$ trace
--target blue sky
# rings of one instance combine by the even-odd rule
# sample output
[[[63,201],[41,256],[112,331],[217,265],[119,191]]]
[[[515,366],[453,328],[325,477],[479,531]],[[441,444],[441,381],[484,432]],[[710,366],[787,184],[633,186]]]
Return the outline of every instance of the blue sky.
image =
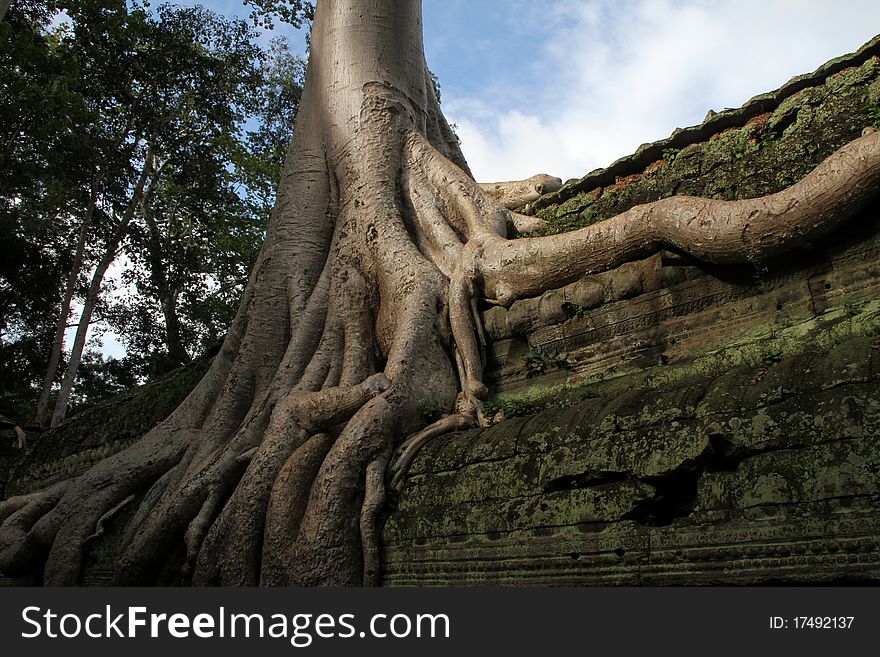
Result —
[[[540,171],[566,178],[579,176],[632,152],[641,144],[669,136],[674,128],[701,123],[708,109],[740,106],[752,96],[777,88],[792,76],[811,71],[829,59],[854,50],[880,31],[880,2],[854,0],[822,1],[798,0],[540,0],[507,2],[450,0],[427,0],[425,7],[426,48],[429,65],[439,76],[444,90],[443,108],[449,119],[458,124],[464,152],[478,180],[521,178]]]
[[[739,106],[754,95],[777,88],[793,75],[809,72],[831,58],[854,50],[880,31],[880,3],[875,0],[577,0],[424,0],[425,47],[429,66],[440,78],[446,118],[457,125],[466,156],[476,177],[482,181],[524,178],[541,171],[566,178],[578,177],[635,150],[640,144],[667,137],[674,128],[700,123],[708,110]],[[228,15],[245,15],[241,0],[202,0],[201,4]],[[290,30],[293,45],[304,49],[303,34]]]

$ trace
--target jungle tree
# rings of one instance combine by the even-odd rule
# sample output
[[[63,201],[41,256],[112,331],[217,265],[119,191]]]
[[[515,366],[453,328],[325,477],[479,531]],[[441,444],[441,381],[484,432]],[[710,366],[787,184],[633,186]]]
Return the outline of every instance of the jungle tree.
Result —
[[[68,408],[91,402],[128,381],[155,376],[214,346],[227,330],[263,237],[300,96],[305,63],[278,37],[265,50],[256,44],[257,31],[241,20],[226,20],[204,9],[163,5],[149,9],[132,0],[20,0],[0,23],[0,113],[11,119],[0,123],[0,230],[4,256],[0,261],[0,411],[19,420],[33,416],[39,425],[61,420]],[[123,336],[127,357],[108,360],[87,350],[97,322]],[[146,168],[145,193],[136,198],[136,183]],[[121,286],[105,281],[104,272],[117,270]],[[76,326],[76,338],[64,348],[66,331]],[[158,173],[144,156],[150,149],[154,152]]]
[[[526,222],[476,185],[434,95],[423,53],[420,3],[408,0],[321,0],[314,19],[310,59],[297,123],[267,235],[227,338],[206,376],[175,412],[133,445],[100,462],[78,478],[4,503],[2,569],[10,573],[42,565],[46,584],[76,584],[92,535],[120,509],[131,504],[119,543],[117,583],[174,582],[208,584],[370,584],[379,581],[376,515],[382,504],[389,461],[405,437],[401,464],[409,460],[415,446],[433,435],[478,424],[487,390],[482,381],[478,301],[503,305],[669,247],[711,263],[756,262],[816,240],[840,225],[876,193],[880,172],[880,134],[870,133],[842,147],[792,188],[761,198],[733,202],[675,196],[635,208],[569,234],[511,239],[514,230]],[[446,416],[425,428],[420,419],[439,404],[448,411]]]

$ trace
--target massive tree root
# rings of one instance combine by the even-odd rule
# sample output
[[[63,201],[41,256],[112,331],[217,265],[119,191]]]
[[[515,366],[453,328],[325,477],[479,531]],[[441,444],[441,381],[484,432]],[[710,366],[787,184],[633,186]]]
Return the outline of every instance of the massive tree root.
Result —
[[[378,526],[387,484],[395,488],[420,445],[437,435],[482,422],[484,342],[478,311],[479,300],[505,304],[670,246],[711,262],[755,261],[816,240],[840,225],[877,192],[880,175],[880,134],[869,134],[840,149],[794,187],[761,199],[731,202],[675,197],[639,207],[579,231],[550,237],[509,239],[508,232],[520,222],[503,203],[474,182],[432,92],[421,51],[418,3],[372,2],[382,14],[371,33],[357,14],[357,3],[322,0],[316,15],[310,68],[295,135],[264,246],[227,339],[205,378],[169,418],[128,448],[100,462],[77,479],[0,504],[0,570],[8,574],[37,571],[46,585],[78,584],[88,551],[109,524],[127,519],[120,533],[117,584],[354,585],[379,583]],[[364,55],[370,52],[405,53],[377,64]],[[439,407],[447,414],[425,428],[421,419]],[[347,58],[345,66],[330,66],[339,57]]]

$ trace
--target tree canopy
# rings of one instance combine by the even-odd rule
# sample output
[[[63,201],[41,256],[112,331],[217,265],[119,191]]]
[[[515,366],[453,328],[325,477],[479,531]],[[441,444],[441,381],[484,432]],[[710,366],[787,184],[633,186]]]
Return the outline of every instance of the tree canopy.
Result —
[[[2,411],[21,419],[32,414],[54,350],[59,351],[57,328],[77,326],[75,312],[86,304],[91,282],[98,282],[94,309],[83,321],[86,327],[97,324],[122,335],[127,354],[124,362],[109,362],[94,346],[80,367],[73,368],[75,405],[168,370],[216,343],[225,332],[263,237],[301,92],[304,64],[279,37],[263,48],[256,27],[200,8],[109,0],[16,2],[0,25],[0,108],[14,120],[0,125],[0,229],[7,254],[0,269],[0,317],[2,321]],[[47,381],[54,391],[72,355],[64,349]],[[298,3],[280,17],[301,22],[309,8]],[[110,259],[117,284],[96,275],[103,259]],[[260,2],[256,9],[267,20],[273,7]]]

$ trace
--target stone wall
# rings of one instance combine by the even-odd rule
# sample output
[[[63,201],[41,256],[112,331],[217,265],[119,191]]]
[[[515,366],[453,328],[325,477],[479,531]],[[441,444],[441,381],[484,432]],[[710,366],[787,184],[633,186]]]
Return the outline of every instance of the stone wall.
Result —
[[[756,267],[709,267],[668,252],[503,308],[486,309],[483,322],[490,337],[488,378],[497,394],[488,408],[501,421],[488,429],[443,437],[424,449],[413,466],[384,530],[384,568],[386,585],[463,584],[733,584],[880,581],[880,206],[878,202],[820,245]],[[792,183],[880,116],[880,66],[876,40],[848,59],[843,58],[700,127],[684,131],[539,200],[532,209],[549,221],[548,233],[596,222],[638,204],[677,193],[733,199],[772,193]]]
[[[43,434],[29,434],[29,448],[22,453],[15,450],[16,458],[3,458],[4,452],[0,449],[0,494],[5,497],[29,493],[82,473],[99,460],[123,449],[171,413],[195,386],[210,365],[210,358],[199,358],[149,384],[131,389],[103,402],[82,409],[72,415],[60,426]]]

